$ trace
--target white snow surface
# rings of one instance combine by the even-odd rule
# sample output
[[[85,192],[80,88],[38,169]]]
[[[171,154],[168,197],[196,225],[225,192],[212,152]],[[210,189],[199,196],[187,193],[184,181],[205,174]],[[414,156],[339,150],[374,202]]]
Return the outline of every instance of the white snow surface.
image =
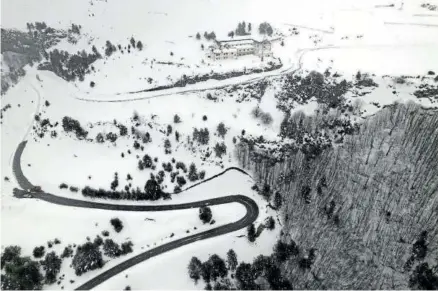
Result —
[[[63,244],[52,247],[58,254],[67,244],[83,244],[88,236],[92,239],[104,229],[110,230],[112,239],[120,243],[128,239],[134,242],[134,255],[160,244],[185,236],[188,229],[193,233],[238,220],[244,215],[243,206],[233,204],[211,207],[216,225],[201,225],[197,209],[154,213],[133,213],[62,207],[34,199],[14,199],[12,189],[17,186],[11,170],[13,153],[21,140],[29,140],[22,159],[23,170],[31,182],[54,194],[79,199],[88,199],[79,194],[57,188],[63,182],[81,188],[87,185],[109,189],[114,173],[119,172],[120,189],[125,186],[127,173],[133,176],[132,186],[143,188],[151,170],[138,171],[136,155],[158,157],[157,170],[172,157],[188,165],[192,162],[209,177],[230,166],[238,166],[232,139],[245,129],[247,135],[276,139],[284,114],[276,108],[275,90],[270,86],[260,101],[253,98],[238,104],[233,96],[222,95],[212,88],[291,71],[296,69],[338,72],[349,81],[357,71],[373,74],[379,87],[363,97],[347,96],[352,102],[360,102],[364,117],[380,109],[371,103],[383,105],[412,100],[426,106],[437,106],[426,99],[418,100],[411,94],[420,81],[412,78],[405,84],[396,84],[392,78],[384,76],[424,75],[430,70],[438,71],[438,17],[417,16],[425,13],[437,16],[438,12],[424,11],[418,1],[299,0],[173,1],[131,0],[127,1],[5,0],[2,4],[2,27],[26,29],[26,22],[45,21],[49,26],[64,28],[74,23],[82,25],[82,37],[75,46],[63,40],[56,47],[73,53],[84,49],[89,52],[93,43],[101,52],[106,40],[126,46],[131,35],[144,44],[143,51],[132,50],[130,54],[118,52],[95,63],[96,72],[87,76],[83,82],[68,83],[50,72],[38,71],[28,67],[26,76],[2,98],[2,109],[7,103],[12,106],[3,116],[1,127],[1,247],[14,244],[22,246],[24,255],[31,255],[33,248],[57,237]],[[182,247],[144,262],[104,282],[97,288],[119,290],[129,284],[134,289],[203,289],[203,284],[195,285],[187,275],[187,266],[192,255],[204,260],[211,254],[216,253],[223,257],[231,247],[236,251],[239,261],[249,262],[259,254],[270,254],[280,232],[278,225],[274,231],[264,231],[254,245],[248,242],[242,230]],[[243,20],[253,23],[253,35],[258,38],[257,25],[264,21],[270,22],[276,31],[274,36],[284,39],[284,47],[278,42],[273,43],[274,57],[282,59],[283,67],[276,71],[218,81],[213,80],[163,92],[116,94],[148,88],[178,79],[183,74],[192,75],[264,66],[259,59],[253,57],[209,63],[200,47],[201,42],[207,48],[210,43],[205,40],[198,41],[194,37],[197,32],[214,31],[221,40]],[[112,124],[114,119],[130,127],[134,110],[141,116],[143,130],[150,132],[153,142],[145,145],[144,151],[132,149],[133,140],[120,136],[114,145],[107,141],[103,144],[80,141],[56,128],[58,136],[55,140],[48,135],[36,141],[32,128],[35,113],[40,112],[54,124],[66,115],[79,120],[93,138],[100,132],[118,131]],[[250,188],[255,182],[239,172],[231,171],[219,178],[177,195],[170,200],[150,202],[111,201],[107,203],[144,204],[182,203],[233,194],[247,195],[258,203],[261,212],[256,225],[277,214],[267,207],[265,201]],[[203,161],[207,146],[188,147],[186,142],[194,127],[210,129],[210,150],[218,141],[227,144],[227,153],[221,160],[213,155]],[[129,258],[125,256],[108,262],[103,269],[76,277],[67,260],[63,263],[61,274],[67,274],[62,286],[72,289],[110,267]],[[251,110],[257,106],[273,116],[273,124],[265,126],[251,116]],[[111,230],[109,219],[118,216],[126,227],[118,234]],[[293,110],[312,114],[318,107],[314,100]],[[173,133],[168,137],[159,130],[166,130],[168,123],[181,134],[180,142],[176,142]],[[213,133],[221,121],[229,129],[224,140]],[[163,144],[166,137],[172,142],[172,155],[165,155]],[[208,100],[205,92],[190,92],[192,89],[209,89],[218,100]],[[179,63],[181,66],[157,65],[157,61]],[[181,116],[182,123],[173,124],[174,114]],[[119,100],[128,102],[88,102],[79,99],[100,101]],[[167,177],[164,183],[170,192],[172,185]],[[294,25],[299,30],[299,35],[292,34]],[[95,88],[89,88],[90,81],[96,82]],[[55,285],[44,287],[48,289],[60,288]],[[147,82],[147,77],[153,78],[152,85]],[[146,127],[151,122],[153,129]]]

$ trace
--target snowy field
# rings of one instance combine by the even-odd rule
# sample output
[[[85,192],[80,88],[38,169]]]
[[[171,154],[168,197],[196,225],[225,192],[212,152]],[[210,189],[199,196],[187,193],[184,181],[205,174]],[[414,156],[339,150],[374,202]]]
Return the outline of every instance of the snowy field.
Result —
[[[61,207],[34,199],[15,199],[11,191],[17,185],[12,172],[12,158],[19,142],[29,140],[22,158],[23,171],[30,181],[50,193],[71,198],[87,200],[82,194],[58,189],[61,182],[81,189],[87,186],[108,189],[116,171],[120,179],[119,191],[130,182],[135,187],[143,188],[153,170],[138,170],[138,161],[145,153],[158,158],[157,171],[173,158],[188,165],[193,162],[199,170],[205,170],[207,178],[239,163],[235,155],[233,139],[246,134],[276,141],[284,114],[277,108],[276,87],[268,87],[261,98],[248,98],[238,103],[240,92],[227,93],[221,88],[270,76],[271,80],[287,72],[307,72],[312,70],[338,72],[345,79],[352,80],[358,71],[370,74],[379,86],[369,94],[359,97],[347,94],[348,100],[360,99],[364,117],[375,112],[383,105],[411,100],[428,107],[437,106],[428,99],[418,99],[412,94],[421,83],[435,84],[431,77],[426,80],[412,78],[403,84],[396,84],[394,77],[425,75],[430,71],[438,71],[438,13],[422,9],[418,1],[351,1],[343,0],[279,1],[246,0],[206,1],[201,0],[179,1],[130,1],[5,0],[2,4],[2,27],[26,30],[26,22],[45,21],[49,26],[64,28],[74,23],[82,25],[83,34],[76,45],[63,41],[54,48],[75,52],[83,50],[90,52],[93,44],[100,50],[108,39],[115,44],[127,45],[131,36],[142,41],[144,48],[98,60],[94,65],[96,70],[82,81],[68,83],[51,72],[26,67],[26,76],[1,99],[2,108],[8,103],[12,107],[3,114],[1,129],[1,246],[20,245],[25,255],[31,255],[33,248],[57,237],[62,243],[52,248],[59,253],[67,244],[83,244],[88,236],[92,239],[103,230],[110,230],[112,239],[120,243],[130,239],[134,244],[134,253],[109,261],[102,270],[93,271],[77,277],[69,266],[71,259],[64,260],[61,272],[67,274],[63,286],[67,289],[75,288],[110,267],[155,246],[186,236],[187,232],[196,233],[238,220],[245,214],[244,206],[233,204],[212,207],[214,225],[203,225],[198,216],[198,209],[161,212],[134,213]],[[259,253],[269,255],[279,236],[280,226],[272,231],[264,230],[254,244],[247,241],[245,229],[207,240],[196,242],[148,260],[104,282],[97,288],[119,290],[129,285],[134,289],[203,289],[203,283],[195,285],[187,273],[187,266],[192,255],[205,261],[213,252],[223,257],[230,248],[235,249],[239,261],[251,262]],[[219,39],[223,39],[243,20],[253,23],[255,38],[258,24],[267,20],[275,29],[274,37],[282,38],[284,45],[273,43],[273,56],[282,61],[283,67],[275,71],[243,76],[220,81],[212,80],[164,91],[130,94],[125,93],[168,84],[183,76],[264,67],[267,63],[251,55],[240,60],[208,61],[200,45],[207,47],[211,42],[194,38],[197,32],[214,31]],[[278,213],[267,207],[267,202],[251,188],[255,181],[239,172],[231,171],[218,178],[163,201],[105,201],[109,203],[138,204],[176,204],[236,194],[246,195],[256,201],[261,211],[256,226],[270,216],[277,217]],[[94,141],[98,133],[115,132],[114,120],[130,129],[135,111],[141,119],[140,129],[150,132],[152,142],[144,144],[144,150],[133,149],[133,138],[119,136],[116,142],[86,142],[64,132],[61,125],[64,115],[78,120]],[[35,115],[40,113],[52,123],[58,122],[56,139],[47,134],[40,139],[34,131]],[[210,135],[209,145],[191,146],[189,141],[195,128],[208,128]],[[257,107],[272,115],[272,123],[266,126],[250,113]],[[109,223],[112,217],[119,217],[126,226],[121,233],[115,233]],[[312,114],[317,108],[317,103],[313,101],[293,110]],[[212,147],[223,142],[228,150],[222,158],[216,157]],[[224,138],[217,135],[216,128],[222,121],[228,130]],[[168,174],[163,184],[166,191],[172,192],[174,186]],[[165,154],[164,143],[168,138],[172,145],[172,154]],[[167,125],[172,125],[173,133],[166,135]],[[181,118],[181,123],[174,124],[175,113]],[[215,100],[207,99],[207,93],[212,94]],[[180,134],[179,142],[175,138],[174,131]],[[174,66],[156,63],[174,62]],[[89,85],[91,81],[97,83],[93,89]],[[125,180],[128,174],[133,177],[132,181]],[[54,290],[58,285],[44,287]],[[295,26],[300,34],[293,34]]]

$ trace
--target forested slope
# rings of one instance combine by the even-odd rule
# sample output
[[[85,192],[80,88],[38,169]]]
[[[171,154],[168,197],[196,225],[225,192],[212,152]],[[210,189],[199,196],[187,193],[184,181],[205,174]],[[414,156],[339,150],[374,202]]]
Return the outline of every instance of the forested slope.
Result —
[[[389,106],[363,121],[358,132],[345,137],[344,142],[325,149],[317,157],[305,155],[302,150],[293,151],[279,162],[273,162],[271,154],[262,153],[252,147],[242,146],[238,150],[242,165],[253,172],[260,183],[268,183],[274,189],[280,192],[283,198],[282,214],[284,223],[282,241],[294,240],[301,251],[283,264],[283,273],[297,289],[395,289],[418,288],[419,281],[427,280],[427,269],[417,267],[427,261],[429,268],[437,265],[438,247],[438,112],[424,109],[413,103]],[[304,117],[300,125],[312,129],[312,117]]]

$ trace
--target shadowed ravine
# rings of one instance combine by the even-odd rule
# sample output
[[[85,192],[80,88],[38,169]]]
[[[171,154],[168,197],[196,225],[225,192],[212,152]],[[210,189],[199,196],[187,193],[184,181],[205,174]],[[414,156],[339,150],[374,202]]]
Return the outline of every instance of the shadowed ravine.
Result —
[[[77,288],[77,290],[88,290],[97,286],[108,279],[122,272],[131,267],[148,259],[177,248],[194,242],[218,236],[239,230],[251,224],[257,219],[259,212],[258,207],[254,200],[246,196],[240,195],[233,195],[193,202],[180,204],[154,205],[139,205],[113,204],[72,199],[62,197],[48,193],[32,193],[28,192],[33,186],[25,176],[21,168],[21,156],[28,141],[23,141],[19,145],[15,153],[13,163],[13,171],[18,184],[22,189],[14,189],[14,195],[19,196],[24,193],[30,194],[35,198],[59,205],[74,207],[121,211],[166,211],[197,208],[204,206],[210,206],[231,203],[241,203],[246,209],[246,215],[236,222],[230,223],[196,234],[167,243],[137,255],[105,271]],[[235,170],[248,175],[245,171],[238,168],[229,168],[224,171],[186,189],[192,188],[216,178],[231,170]]]

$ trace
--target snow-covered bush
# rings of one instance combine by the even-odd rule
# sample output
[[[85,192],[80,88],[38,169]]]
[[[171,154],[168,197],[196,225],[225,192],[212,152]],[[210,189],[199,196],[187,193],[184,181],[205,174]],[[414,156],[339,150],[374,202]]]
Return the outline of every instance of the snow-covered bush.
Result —
[[[30,259],[29,257],[21,257],[21,248],[18,246],[9,246],[5,248],[1,257],[1,267],[4,271],[1,276],[1,290],[38,290],[42,288],[43,282],[43,277],[40,271],[39,263]]]
[[[103,244],[103,251],[105,255],[111,258],[115,258],[120,256],[121,255],[121,251],[120,246],[111,239],[106,239]]]
[[[117,134],[113,133],[114,132],[110,132],[106,135],[106,139],[112,141],[110,142],[115,142],[117,139],[118,138]]]
[[[222,142],[221,144],[217,143],[216,144],[214,148],[214,149],[216,156],[217,157],[221,158],[222,156],[222,155],[226,154],[226,150],[227,150],[225,143]]]
[[[96,136],[96,142],[101,143],[105,142],[104,141],[104,137],[102,133],[98,133]]]
[[[111,225],[115,228],[113,229],[118,233],[123,229],[123,225],[122,221],[118,218],[112,218],[110,221]]]
[[[72,261],[72,265],[75,270],[75,274],[79,276],[86,272],[100,268],[102,268],[104,264],[102,257],[102,253],[100,251],[97,246],[90,242],[88,242],[83,245],[79,246],[78,247]]]
[[[197,181],[199,178],[197,171],[196,165],[193,163],[192,163],[189,168],[188,179],[192,182]]]
[[[44,260],[41,263],[45,272],[45,283],[50,284],[54,284],[52,283],[56,282],[57,276],[60,271],[62,262],[62,259],[57,256],[55,252],[52,251],[46,255]]]
[[[198,130],[196,127],[193,132],[193,140],[196,141],[202,145],[207,145],[209,142],[209,132],[207,128],[202,129]]]
[[[33,251],[33,256],[36,258],[40,258],[44,256],[45,252],[45,247],[43,246],[38,246],[40,247],[35,247]]]
[[[68,247],[65,247],[61,255],[61,258],[67,258],[71,256],[72,256],[73,252],[73,250],[71,246],[66,246]]]
[[[186,181],[184,177],[182,176],[177,176],[176,180],[179,187],[181,187],[185,185],[186,183]]]
[[[219,136],[223,138],[224,138],[227,132],[228,131],[223,122],[221,122],[217,127],[217,131]]]
[[[203,223],[209,223],[211,221],[212,217],[212,213],[211,209],[207,206],[206,206],[199,208],[199,217]]]
[[[78,121],[70,117],[66,116],[62,119],[62,125],[65,132],[73,132],[75,133],[77,138],[82,139],[86,138],[88,133],[83,129]]]
[[[132,246],[133,248],[133,243],[130,241],[128,241],[121,244],[121,255],[125,255],[129,253],[133,252]]]

